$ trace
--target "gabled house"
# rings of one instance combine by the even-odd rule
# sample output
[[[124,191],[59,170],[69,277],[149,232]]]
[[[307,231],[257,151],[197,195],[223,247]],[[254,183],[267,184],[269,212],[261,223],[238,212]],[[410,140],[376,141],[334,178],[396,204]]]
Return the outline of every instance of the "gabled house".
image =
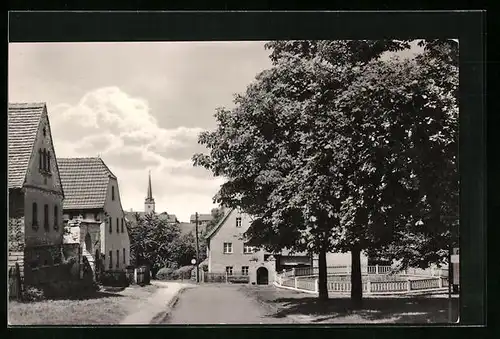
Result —
[[[87,258],[94,270],[97,264],[100,269],[108,271],[124,270],[130,263],[130,241],[121,202],[118,182],[117,178],[106,165],[101,158],[95,157],[93,158],[59,158],[58,162],[61,175],[62,184],[67,196],[63,208],[66,225],[71,234],[65,237],[65,242],[79,242],[82,248],[82,252]]]
[[[243,236],[250,226],[251,222],[251,218],[248,214],[242,213],[236,209],[229,209],[217,225],[206,235],[207,243],[208,273],[226,273],[229,275],[248,276],[249,282],[253,284],[266,284],[273,280],[276,272],[285,269],[296,267],[311,267],[312,263],[312,257],[305,253],[292,253],[289,251],[282,251],[279,253],[270,253],[262,249],[247,245]]]
[[[60,259],[51,248],[62,245],[63,224],[62,219],[62,209],[64,194],[55,153],[47,110],[46,103],[8,103],[8,168],[9,226],[17,225],[25,235],[19,241],[19,249],[23,248],[24,256],[25,282],[30,283],[29,267],[50,266]]]
[[[204,225],[206,226],[209,222],[213,220],[213,215],[211,214],[199,214],[198,217],[198,225]],[[190,217],[190,223],[192,223],[192,224],[196,222],[196,215],[194,214],[193,213]]]

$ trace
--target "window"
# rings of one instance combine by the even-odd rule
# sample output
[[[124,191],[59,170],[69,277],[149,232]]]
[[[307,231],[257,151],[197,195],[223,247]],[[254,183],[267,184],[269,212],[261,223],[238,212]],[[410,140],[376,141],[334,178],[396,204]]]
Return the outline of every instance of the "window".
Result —
[[[32,228],[36,229],[34,230],[38,229],[38,218],[37,207],[37,203],[35,202],[33,202],[32,207]]]
[[[120,254],[119,250],[116,250],[116,256],[117,254],[116,261],[116,268],[119,268],[119,252]]]
[[[121,218],[121,232],[124,233],[124,218]]]
[[[58,215],[58,207],[56,204],[54,207],[54,229],[57,230],[59,229],[59,225],[58,222],[59,224]]]
[[[244,244],[243,251],[244,254],[250,254],[255,252],[255,248],[252,246],[250,246],[246,244]]]
[[[232,275],[233,273],[233,267],[231,266],[226,266],[226,274],[228,275]]]
[[[38,150],[39,158],[39,170],[41,171],[43,168],[43,154],[41,149]]]
[[[108,218],[109,222],[109,232],[111,235],[112,231],[112,218],[110,217]]]
[[[126,264],[125,255],[126,251],[124,247],[123,249],[123,264]]]
[[[96,221],[100,221],[100,218],[99,213],[94,213],[94,220]]]
[[[241,274],[247,276],[249,272],[249,267],[247,266],[242,266],[242,269]]]
[[[236,220],[236,227],[241,227],[242,223],[241,217],[237,217]]]
[[[111,190],[112,195],[112,199],[114,202],[115,198],[115,190],[113,185],[112,188],[112,192]]]
[[[119,225],[120,227],[119,222],[119,218],[116,218],[116,232],[119,233]]]
[[[49,206],[50,205],[46,204],[44,206],[44,229],[47,231],[49,231]]]
[[[43,136],[46,137],[46,127],[43,127]]]
[[[112,269],[112,260],[113,262],[112,258],[112,254],[113,254],[111,250],[109,252],[109,269]]]
[[[51,170],[51,161],[50,163],[51,158],[50,151],[47,151],[47,170],[46,168],[47,172],[49,172],[50,174]]]
[[[46,169],[46,151],[44,148],[42,151],[42,170],[45,171]]]
[[[229,254],[233,253],[232,244],[233,243],[226,243],[228,242],[224,243],[223,253],[225,254]]]

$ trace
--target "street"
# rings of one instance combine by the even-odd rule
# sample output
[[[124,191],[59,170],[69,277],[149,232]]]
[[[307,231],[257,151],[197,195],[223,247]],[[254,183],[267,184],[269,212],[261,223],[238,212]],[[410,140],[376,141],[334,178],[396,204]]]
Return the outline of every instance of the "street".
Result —
[[[243,292],[241,285],[214,285],[201,285],[185,289],[180,295],[178,300],[166,322],[170,324],[277,324],[290,323],[293,321],[286,317],[280,318],[273,317],[273,311],[247,295]]]

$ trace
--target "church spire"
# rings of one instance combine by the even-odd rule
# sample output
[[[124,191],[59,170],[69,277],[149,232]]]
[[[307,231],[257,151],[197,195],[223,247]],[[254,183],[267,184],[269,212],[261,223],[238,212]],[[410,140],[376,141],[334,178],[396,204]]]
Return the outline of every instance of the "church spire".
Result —
[[[148,178],[148,182],[147,195],[145,201],[145,212],[148,213],[154,213],[155,211],[155,203],[152,193],[151,174],[149,170]]]

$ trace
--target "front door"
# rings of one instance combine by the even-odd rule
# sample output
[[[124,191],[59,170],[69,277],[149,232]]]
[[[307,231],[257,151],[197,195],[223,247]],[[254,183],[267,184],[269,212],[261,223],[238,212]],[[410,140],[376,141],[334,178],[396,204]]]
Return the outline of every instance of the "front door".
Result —
[[[260,285],[267,285],[268,283],[268,272],[267,268],[263,267],[260,267],[257,271],[257,284]]]

